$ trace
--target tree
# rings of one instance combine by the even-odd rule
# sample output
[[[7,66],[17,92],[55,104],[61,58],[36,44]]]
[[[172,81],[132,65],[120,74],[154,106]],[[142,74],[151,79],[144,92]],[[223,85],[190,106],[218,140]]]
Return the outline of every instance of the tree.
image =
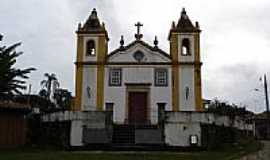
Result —
[[[26,75],[34,71],[37,69],[30,67],[31,68],[21,69],[15,68],[14,66],[17,61],[16,59],[21,55],[24,53],[22,52],[16,52],[16,48],[21,45],[21,43],[17,43],[8,47],[4,46],[0,48],[0,97],[5,99],[9,99],[13,97],[13,96],[17,94],[21,95],[23,93],[20,91],[26,89],[25,79],[26,79],[30,78]],[[0,38],[2,39],[2,35]]]
[[[43,98],[47,98],[48,96],[48,94],[46,90],[45,89],[41,89],[39,92],[39,96]]]
[[[56,100],[56,104],[60,107],[61,110],[69,110],[71,108],[71,104],[72,98],[71,91],[70,93],[67,89],[63,89],[59,88],[60,89],[56,89],[54,95],[54,99]]]
[[[238,116],[243,118],[248,115],[252,115],[252,112],[246,110],[246,106],[239,106],[235,104],[230,104],[226,102],[223,102],[217,99],[215,99],[215,100],[211,102],[207,110],[205,111],[212,113],[221,114],[219,115],[224,115],[232,117]]]
[[[49,73],[45,73],[44,75],[46,78],[46,79],[41,81],[41,85],[44,89],[45,86],[46,90],[47,99],[50,99],[51,95],[51,91],[53,91],[54,92],[56,88],[57,88],[61,85],[60,84],[57,79],[55,74],[54,73],[50,74]]]

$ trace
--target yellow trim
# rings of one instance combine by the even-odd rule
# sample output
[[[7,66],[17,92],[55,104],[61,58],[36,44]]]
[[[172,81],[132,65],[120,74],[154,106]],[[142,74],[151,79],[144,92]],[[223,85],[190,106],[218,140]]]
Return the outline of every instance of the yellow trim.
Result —
[[[175,111],[179,111],[180,107],[179,106],[179,66],[177,65],[173,65],[172,68],[172,110]]]
[[[178,62],[178,35],[176,33],[172,33],[171,37],[170,46],[170,53],[172,58],[172,62]]]
[[[201,79],[201,65],[199,65],[194,67],[194,75],[195,95],[195,99],[196,111],[202,111],[204,110],[202,102],[202,96]],[[200,62],[200,36],[198,32],[194,37],[195,39],[195,62]]]
[[[194,41],[195,53],[195,57],[194,61],[196,62],[200,62],[200,37],[199,33],[196,33],[194,36]]]
[[[104,100],[104,65],[101,65],[97,66],[97,91],[96,96],[97,94],[96,99],[97,109],[98,111],[102,111],[103,110]]]
[[[97,66],[97,94],[96,92],[97,97],[96,102],[98,112],[103,110],[104,102],[104,81],[105,69],[104,65],[105,59],[107,52],[107,43],[105,35],[98,37],[98,45],[97,62],[101,62],[101,64]]]
[[[81,65],[77,65],[76,68],[76,83],[75,100],[75,105],[73,109],[73,110],[80,111],[82,110],[82,93],[83,77],[83,67]],[[83,58],[83,37],[79,36],[77,38],[77,62],[82,62]]]
[[[178,35],[175,33],[171,33],[170,46],[170,53],[172,57],[172,77],[171,75],[172,81],[172,110],[175,111],[179,111],[180,107],[179,106],[180,102],[179,104],[179,66],[177,65],[178,61]]]

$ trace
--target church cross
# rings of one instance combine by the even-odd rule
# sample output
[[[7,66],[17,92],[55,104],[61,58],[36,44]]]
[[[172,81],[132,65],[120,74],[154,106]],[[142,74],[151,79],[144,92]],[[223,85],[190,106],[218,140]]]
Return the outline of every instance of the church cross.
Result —
[[[138,22],[135,24],[135,27],[137,27],[137,33],[135,35],[136,40],[140,40],[143,36],[140,32],[140,27],[144,26],[143,25],[142,23]]]

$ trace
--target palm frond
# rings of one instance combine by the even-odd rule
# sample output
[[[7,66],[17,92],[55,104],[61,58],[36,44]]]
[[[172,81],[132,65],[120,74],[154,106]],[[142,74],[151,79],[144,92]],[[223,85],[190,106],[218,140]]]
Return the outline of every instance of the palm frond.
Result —
[[[17,61],[17,57],[23,54],[23,52],[16,52],[15,48],[21,45],[21,43],[17,43],[7,47],[0,47],[0,94],[3,95],[8,95],[9,97],[15,94],[21,94],[21,90],[27,89],[26,88],[26,82],[23,80],[29,78],[28,74],[36,70],[36,69],[32,67],[24,69],[18,69],[14,67]]]

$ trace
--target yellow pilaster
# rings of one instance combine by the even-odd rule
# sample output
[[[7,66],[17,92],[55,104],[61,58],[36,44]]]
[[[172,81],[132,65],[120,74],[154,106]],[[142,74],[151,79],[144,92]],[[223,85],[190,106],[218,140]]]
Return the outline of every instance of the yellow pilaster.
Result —
[[[179,111],[179,103],[180,105],[179,98],[179,74],[178,57],[178,35],[174,33],[171,33],[170,46],[170,51],[172,58],[172,110],[175,111]]]
[[[200,56],[200,37],[199,33],[196,33],[195,38],[195,65],[196,63],[194,70],[194,74],[195,90],[195,99],[196,111],[203,111],[202,95],[201,78],[201,73]]]
[[[76,81],[75,98],[75,104],[73,110],[80,111],[82,110],[82,91],[83,75],[83,67],[81,65],[77,64],[76,67]],[[77,62],[82,62],[83,58],[83,37],[82,37],[78,35],[77,42]]]
[[[98,49],[97,60],[98,62],[102,62],[97,66],[97,97],[96,101],[97,105],[97,109],[98,111],[102,111],[103,110],[104,102],[104,86],[105,66],[104,66],[106,54],[107,54],[107,43],[105,35],[100,37],[99,38],[98,45]]]

